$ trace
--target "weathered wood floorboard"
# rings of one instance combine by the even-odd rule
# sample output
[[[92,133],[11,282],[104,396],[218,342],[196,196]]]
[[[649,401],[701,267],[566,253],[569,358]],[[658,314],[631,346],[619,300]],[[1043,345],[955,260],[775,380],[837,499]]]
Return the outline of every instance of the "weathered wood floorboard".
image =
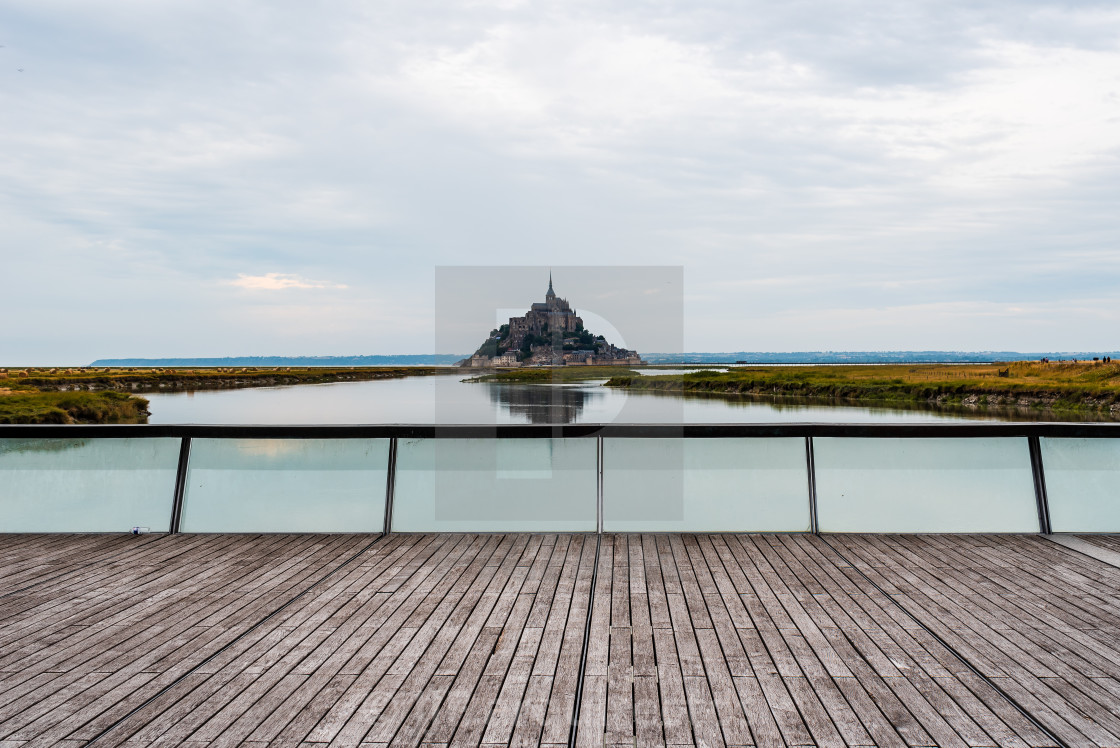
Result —
[[[75,574],[87,567],[113,561],[114,557],[126,551],[133,552],[136,546],[148,544],[160,537],[155,535],[136,536],[115,534],[111,535],[72,535],[61,534],[51,536],[17,535],[5,537],[0,553],[0,596],[29,583],[64,574]]]
[[[876,537],[838,537],[830,540],[872,580],[895,587],[894,597],[982,671],[994,679],[1057,734],[1072,744],[1120,745],[1120,656],[1120,570],[1039,538],[991,536],[880,536]]]
[[[687,535],[616,535],[603,538],[580,717],[579,745],[755,745],[1032,746],[1049,744],[1047,737],[883,595],[843,565],[829,549],[807,536]]]
[[[1088,535],[1077,535],[1081,539],[1090,542],[1108,550],[1116,552],[1120,552],[1120,535],[1102,535],[1090,534]]]
[[[233,639],[306,584],[346,552],[352,553],[370,540],[355,536],[170,536],[135,548],[143,552],[144,563],[130,565],[126,556],[109,571],[93,567],[87,577],[58,587],[56,580],[4,598],[0,603],[12,603],[19,611],[0,622],[0,735],[2,739],[48,741],[88,738]],[[162,543],[162,556],[150,556],[151,550]],[[207,547],[224,549],[223,555],[208,554]],[[185,545],[195,553],[181,553]]]
[[[1046,746],[1048,738],[898,606],[905,608],[1064,739],[1077,746],[1120,746],[1120,570],[1034,536],[879,536],[603,534],[596,567],[596,536],[559,534],[392,535],[369,546],[372,536],[7,536],[0,544],[0,745],[80,745],[112,725],[95,746],[282,746],[562,746],[568,741],[585,633],[589,635],[577,740],[580,746]]]

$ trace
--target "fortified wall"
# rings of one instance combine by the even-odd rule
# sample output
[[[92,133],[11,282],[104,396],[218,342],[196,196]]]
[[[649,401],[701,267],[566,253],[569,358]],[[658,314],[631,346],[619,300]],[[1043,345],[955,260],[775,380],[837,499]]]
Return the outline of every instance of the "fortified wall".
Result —
[[[471,357],[460,362],[460,366],[478,368],[531,366],[584,365],[637,365],[643,363],[637,351],[615,347],[601,335],[596,336],[585,329],[583,321],[571,307],[568,301],[555,295],[551,275],[544,302],[533,303],[525,315],[510,318],[507,324],[491,332],[488,338]]]

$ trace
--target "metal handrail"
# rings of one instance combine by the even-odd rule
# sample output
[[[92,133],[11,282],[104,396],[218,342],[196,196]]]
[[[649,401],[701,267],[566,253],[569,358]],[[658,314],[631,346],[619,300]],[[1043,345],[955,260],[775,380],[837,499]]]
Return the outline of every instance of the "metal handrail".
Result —
[[[915,423],[879,423],[657,423],[497,424],[393,424],[241,425],[172,424],[70,425],[0,425],[0,438],[125,438],[148,437],[204,438],[413,438],[577,438],[581,437],[636,438],[831,437],[888,438],[1062,437],[1069,438],[1120,438],[1120,423],[1012,422]]]
[[[100,425],[0,425],[0,438],[174,438],[181,439],[169,533],[179,532],[192,439],[204,438],[287,439],[390,439],[385,494],[384,534],[392,531],[397,445],[399,439],[467,439],[596,438],[597,506],[597,533],[603,533],[603,439],[608,438],[758,438],[791,437],[804,439],[810,508],[810,531],[819,532],[816,507],[816,469],[813,440],[819,437],[863,438],[1025,438],[1028,446],[1041,534],[1051,533],[1049,503],[1039,438],[1120,438],[1120,423],[1093,423],[970,422],[917,424],[859,423],[644,424],[626,423],[536,424],[227,425],[160,424]]]

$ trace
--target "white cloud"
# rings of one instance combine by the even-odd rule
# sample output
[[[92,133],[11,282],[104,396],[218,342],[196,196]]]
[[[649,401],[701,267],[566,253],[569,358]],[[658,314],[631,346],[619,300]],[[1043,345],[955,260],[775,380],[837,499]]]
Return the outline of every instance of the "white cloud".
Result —
[[[121,317],[152,317],[150,346],[194,340],[211,354],[253,352],[272,323],[290,352],[353,350],[354,324],[331,323],[336,315],[363,315],[366,352],[427,350],[431,338],[420,330],[399,336],[393,319],[432,317],[432,271],[439,265],[683,265],[687,281],[689,349],[931,346],[933,341],[974,340],[979,319],[987,341],[1028,339],[1020,315],[991,314],[991,309],[1046,309],[1034,317],[1038,348],[1115,338],[1114,321],[1097,306],[1120,308],[1120,223],[1114,213],[1120,175],[1120,12],[1109,1],[857,0],[836,4],[709,0],[575,0],[373,3],[341,0],[328,10],[260,2],[151,4],[46,0],[7,12],[0,61],[0,265],[8,272],[5,301],[31,323],[0,337],[0,352],[10,360],[67,362],[76,340],[142,355]],[[295,338],[292,321],[264,313],[297,296],[315,311],[315,331]],[[245,268],[290,268],[309,274],[246,273]],[[25,73],[3,72],[16,55]],[[78,361],[106,354],[83,348]]]
[[[224,282],[227,284],[251,290],[319,289],[346,289],[348,285],[325,281],[310,280],[294,274],[268,273],[262,275],[251,275],[239,273],[237,279]]]

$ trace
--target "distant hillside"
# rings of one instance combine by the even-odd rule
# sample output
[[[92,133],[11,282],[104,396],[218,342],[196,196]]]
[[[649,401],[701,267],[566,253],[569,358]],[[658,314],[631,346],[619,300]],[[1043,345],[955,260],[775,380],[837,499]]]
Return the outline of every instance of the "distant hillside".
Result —
[[[451,366],[464,355],[438,354],[404,354],[400,355],[326,356],[301,356],[295,357],[273,356],[257,356],[198,358],[137,358],[99,359],[88,365],[92,366],[191,367],[330,367],[353,366],[371,367],[392,366]]]
[[[796,352],[713,352],[653,353],[643,354],[644,361],[651,364],[726,363],[775,364],[780,363],[811,364],[878,363],[981,363],[1015,361],[1036,361],[1042,358],[1054,360],[1090,360],[1094,357],[1116,357],[1120,352],[1106,351],[1087,352],[944,351],[826,351]]]

